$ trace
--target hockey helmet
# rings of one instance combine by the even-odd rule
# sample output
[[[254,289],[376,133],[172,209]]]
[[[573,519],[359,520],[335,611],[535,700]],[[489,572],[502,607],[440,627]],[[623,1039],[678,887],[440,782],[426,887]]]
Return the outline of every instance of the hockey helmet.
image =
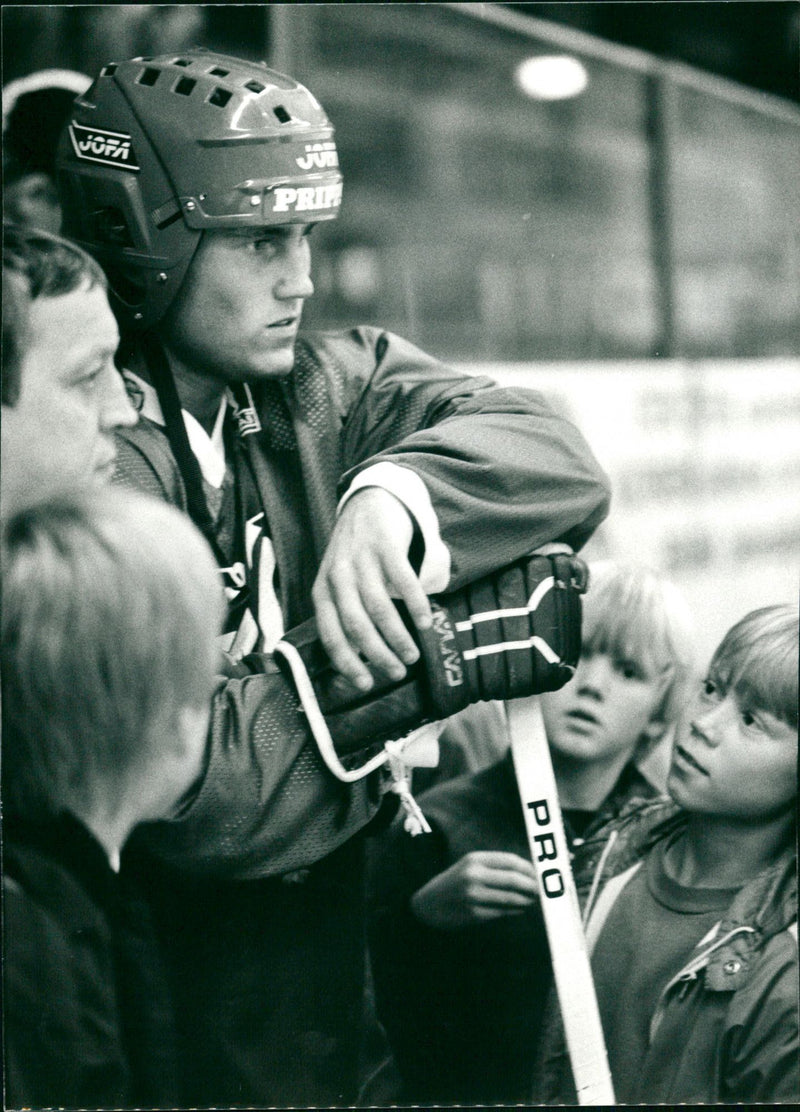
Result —
[[[342,188],[332,126],[320,104],[302,84],[263,65],[200,49],[106,65],[86,93],[76,99],[70,121],[61,136],[57,159],[57,174],[64,216],[63,231],[95,255],[107,271],[114,301],[126,322],[146,329],[161,319],[177,293],[204,230],[247,228],[289,223],[312,223],[337,217]]]

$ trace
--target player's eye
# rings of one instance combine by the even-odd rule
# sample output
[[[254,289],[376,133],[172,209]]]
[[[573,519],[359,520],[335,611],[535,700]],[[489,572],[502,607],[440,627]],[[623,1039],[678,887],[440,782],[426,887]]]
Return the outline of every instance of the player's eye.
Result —
[[[703,694],[707,697],[712,697],[717,694],[718,690],[717,684],[711,678],[706,678],[702,683]]]
[[[262,254],[268,253],[276,248],[276,238],[272,235],[267,235],[251,240],[249,246],[255,253]]]
[[[626,679],[639,679],[643,678],[643,673],[641,668],[634,661],[627,659],[623,659],[615,662],[615,666],[618,672]]]

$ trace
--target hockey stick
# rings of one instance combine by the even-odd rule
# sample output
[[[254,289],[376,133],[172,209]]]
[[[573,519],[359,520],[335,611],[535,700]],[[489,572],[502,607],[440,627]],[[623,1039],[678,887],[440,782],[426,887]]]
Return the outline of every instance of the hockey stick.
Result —
[[[523,809],[530,850],[539,881],[540,895],[555,981],[579,1105],[615,1105],[614,1094],[575,885],[540,704],[539,695],[510,701],[505,704],[510,734],[514,768]]]

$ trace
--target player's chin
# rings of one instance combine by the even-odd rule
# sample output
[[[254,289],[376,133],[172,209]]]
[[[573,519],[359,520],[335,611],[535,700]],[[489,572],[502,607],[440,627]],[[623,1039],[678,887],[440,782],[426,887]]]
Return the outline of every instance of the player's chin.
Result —
[[[248,360],[244,377],[246,381],[255,382],[264,380],[285,378],[291,373],[294,363],[294,349],[293,348],[276,352],[270,352],[268,356],[256,357]]]

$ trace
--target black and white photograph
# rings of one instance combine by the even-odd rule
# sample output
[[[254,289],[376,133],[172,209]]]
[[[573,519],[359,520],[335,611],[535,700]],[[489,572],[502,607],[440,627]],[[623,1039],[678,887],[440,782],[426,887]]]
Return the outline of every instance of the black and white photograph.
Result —
[[[142,1110],[630,1106],[797,1106],[800,1102],[797,831],[800,554],[800,0],[564,0],[552,3],[3,4],[2,9],[2,424],[0,431],[2,990],[3,1110]]]

